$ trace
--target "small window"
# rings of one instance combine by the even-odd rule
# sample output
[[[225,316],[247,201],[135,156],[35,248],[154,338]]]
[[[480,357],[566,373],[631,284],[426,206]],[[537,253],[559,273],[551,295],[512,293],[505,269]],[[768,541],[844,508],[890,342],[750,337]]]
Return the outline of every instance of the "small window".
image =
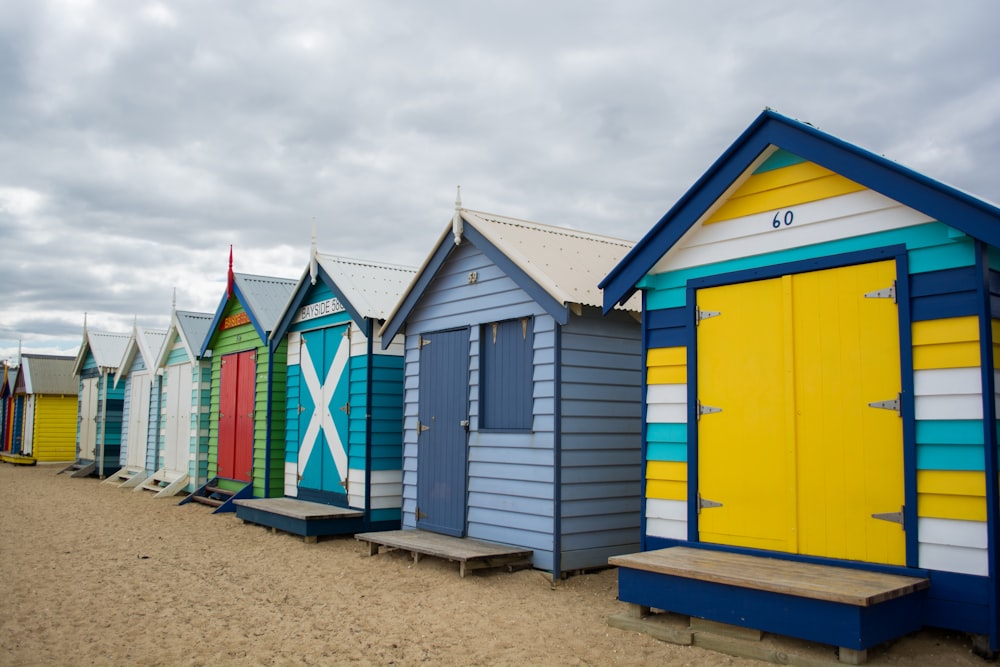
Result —
[[[532,323],[531,317],[483,325],[481,333],[480,394],[480,426],[484,429],[519,430],[530,430],[532,426],[533,387],[532,380]]]

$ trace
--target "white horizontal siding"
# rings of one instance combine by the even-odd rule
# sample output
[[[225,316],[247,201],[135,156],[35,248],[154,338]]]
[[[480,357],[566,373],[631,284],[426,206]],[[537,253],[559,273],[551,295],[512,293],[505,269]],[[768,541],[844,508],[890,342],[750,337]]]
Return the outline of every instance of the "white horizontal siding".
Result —
[[[683,540],[687,540],[687,503],[683,501],[656,499],[647,499],[646,504],[646,536]]]
[[[395,509],[402,507],[402,496],[403,474],[401,470],[397,471],[375,470],[371,472],[371,509]],[[361,469],[351,468],[348,475],[348,502],[351,507],[365,510],[365,492],[366,488],[365,471]]]
[[[982,576],[988,576],[988,528],[985,522],[929,518],[918,518],[919,559],[918,566],[922,568]]]
[[[284,496],[297,497],[298,486],[297,481],[298,469],[297,462],[293,462],[285,461],[284,466],[284,473],[283,477],[284,485]]]
[[[917,420],[974,420],[983,418],[983,405],[981,376],[979,368],[959,368],[955,369],[935,369],[914,371],[915,416]]]
[[[687,384],[654,384],[647,386],[646,399],[646,423],[687,423]]]
[[[794,214],[794,224],[776,229],[772,228],[773,211],[736,218],[703,226],[700,222],[692,227],[651,272],[663,272],[669,261],[669,269],[674,270],[834,241],[847,237],[864,235],[931,222],[929,217],[870,190],[857,192],[790,207]]]

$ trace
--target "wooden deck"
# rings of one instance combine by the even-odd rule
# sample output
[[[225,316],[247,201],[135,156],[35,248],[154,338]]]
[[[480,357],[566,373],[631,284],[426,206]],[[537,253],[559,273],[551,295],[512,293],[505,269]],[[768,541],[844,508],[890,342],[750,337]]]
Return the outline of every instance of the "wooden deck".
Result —
[[[466,538],[453,537],[416,529],[364,533],[354,536],[360,541],[368,543],[370,556],[378,555],[380,547],[410,551],[414,564],[423,556],[431,556],[459,563],[459,574],[464,578],[469,570],[504,567],[511,569],[517,567],[529,567],[531,563],[532,551],[510,546]]]
[[[866,607],[922,590],[930,586],[928,579],[759,557],[747,555],[682,547],[617,556],[609,559],[610,564],[634,569],[702,580],[733,586]]]
[[[288,497],[258,499],[237,499],[233,501],[236,508],[236,517],[246,522],[270,527],[275,531],[281,531],[303,536],[305,542],[314,543],[320,536],[352,534],[362,529],[365,515],[363,511],[345,508]]]
[[[648,616],[653,608],[701,619],[838,646],[841,663],[864,664],[869,648],[920,629],[921,592],[930,587],[930,581],[924,578],[681,546],[613,557],[608,562],[619,567],[619,599],[631,604],[629,615],[636,620]]]

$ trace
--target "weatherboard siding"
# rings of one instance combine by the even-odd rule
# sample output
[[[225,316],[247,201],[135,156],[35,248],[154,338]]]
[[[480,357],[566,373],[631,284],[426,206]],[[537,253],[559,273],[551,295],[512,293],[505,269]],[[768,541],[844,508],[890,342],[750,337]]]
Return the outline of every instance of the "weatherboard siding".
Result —
[[[265,342],[261,340],[252,324],[247,323],[229,329],[219,330],[212,334],[212,383],[210,409],[208,477],[215,477],[218,473],[218,429],[219,397],[221,374],[221,359],[228,354],[251,350],[256,350],[255,385],[255,414],[252,471],[252,488],[255,497],[283,496],[284,448],[282,438],[284,423],[287,341],[283,341],[274,354],[273,378],[268,377],[269,349]],[[274,381],[272,400],[274,407],[269,424],[267,417],[268,381]],[[245,311],[241,305],[235,299],[224,312],[225,318]],[[276,436],[271,444],[270,460],[268,460],[267,443],[268,428]],[[270,476],[265,475],[269,469]]]
[[[638,550],[640,529],[641,409],[641,387],[643,371],[640,324],[625,313],[615,312],[602,319],[595,310],[586,309],[583,316],[574,316],[561,332],[561,399],[560,458],[561,566],[563,570],[592,567],[611,556]]]
[[[34,429],[32,441],[32,454],[38,462],[71,461],[75,459],[75,436],[76,430],[77,400],[76,396],[34,395]]]
[[[761,179],[761,170],[737,188],[732,199],[745,199],[719,207],[705,223],[695,225],[668,256],[670,272],[653,271],[641,280],[647,304],[646,471],[645,513],[646,536],[685,540],[687,532],[687,394],[684,345],[693,324],[686,323],[687,285],[690,279],[898,244],[906,247],[909,270],[916,445],[918,516],[918,565],[924,568],[985,576],[987,570],[983,403],[974,244],[966,235],[871,191],[853,188],[824,174],[801,164]],[[815,176],[817,181],[797,189],[793,174]],[[798,201],[788,195],[790,191],[813,194]],[[784,211],[793,210],[791,224],[785,225]],[[991,285],[1000,283],[991,273]]]

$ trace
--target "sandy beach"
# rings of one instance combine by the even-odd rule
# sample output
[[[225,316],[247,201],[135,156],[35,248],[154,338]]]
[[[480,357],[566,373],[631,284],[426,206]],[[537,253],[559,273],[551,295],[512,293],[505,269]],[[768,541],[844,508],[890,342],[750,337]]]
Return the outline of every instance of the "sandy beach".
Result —
[[[456,564],[428,558],[414,565],[407,554],[393,551],[369,558],[366,546],[351,537],[326,538],[308,545],[301,538],[242,523],[232,515],[211,515],[211,508],[117,488],[94,479],[75,479],[57,474],[62,465],[18,467],[0,464],[0,664],[5,665],[499,665],[758,665],[762,663],[692,647],[678,646],[607,626],[608,617],[626,610],[616,599],[616,574],[613,569],[570,577],[553,587],[548,573],[531,570],[482,572],[459,578]],[[988,665],[971,652],[968,638],[958,633],[927,630],[870,652],[869,665]],[[829,647],[817,647],[818,655],[835,656]]]

